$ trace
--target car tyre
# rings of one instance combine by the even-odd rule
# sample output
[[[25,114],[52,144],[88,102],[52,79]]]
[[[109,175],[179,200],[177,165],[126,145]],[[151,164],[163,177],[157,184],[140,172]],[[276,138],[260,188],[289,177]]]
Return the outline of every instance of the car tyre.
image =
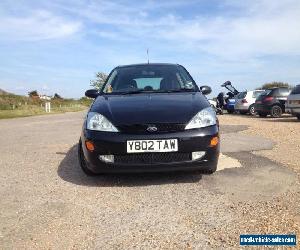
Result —
[[[256,114],[255,107],[254,105],[250,105],[250,106],[248,110],[249,114],[253,116]]]
[[[89,169],[88,167],[88,163],[85,158],[84,155],[83,151],[82,146],[81,140],[80,139],[78,146],[78,158],[80,166],[82,170],[86,175],[91,176],[96,176],[97,174]]]
[[[283,112],[281,107],[279,105],[275,105],[271,108],[271,112],[270,112],[272,117],[274,118],[278,118],[282,116],[282,112]]]
[[[260,112],[258,113],[259,117],[263,117],[263,118],[267,117],[267,113],[262,113]]]

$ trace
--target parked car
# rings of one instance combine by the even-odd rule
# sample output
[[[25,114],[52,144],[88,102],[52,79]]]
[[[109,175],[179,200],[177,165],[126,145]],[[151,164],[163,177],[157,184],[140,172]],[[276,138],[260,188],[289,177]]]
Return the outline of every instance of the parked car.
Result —
[[[236,101],[234,97],[230,98],[229,97],[226,101],[226,103],[224,109],[227,110],[228,113],[231,114],[235,112],[235,103]]]
[[[224,109],[227,110],[228,113],[234,113],[235,111],[234,106],[235,108],[235,98],[239,93],[239,91],[234,87],[230,81],[227,81],[220,86],[225,88],[230,91],[227,94],[227,98],[225,99],[226,105],[225,103]]]
[[[296,85],[293,89],[290,94],[287,98],[286,107],[286,111],[297,117],[300,121],[300,85]]]
[[[286,87],[275,87],[277,88],[273,88],[265,90],[262,94],[257,97],[255,104],[255,109],[257,113],[260,117],[267,117],[267,115],[271,115],[273,117],[278,118],[276,117],[281,117],[283,115],[281,114],[285,112],[285,105],[287,98],[290,92],[290,89]]]
[[[100,173],[133,172],[172,171],[183,170],[200,170],[209,174],[216,171],[219,154],[219,129],[215,111],[213,110],[205,96],[211,92],[211,88],[207,86],[198,87],[194,80],[183,66],[175,64],[138,64],[134,65],[120,66],[112,70],[100,92],[93,90],[86,91],[86,97],[95,98],[85,119],[78,147],[79,162],[82,169],[86,174],[91,175]]]
[[[240,113],[240,114],[244,114],[248,113],[252,115],[255,115],[256,113],[254,104],[258,96],[264,92],[264,90],[255,90],[253,91],[247,91],[241,92],[236,96],[235,105],[234,109]]]

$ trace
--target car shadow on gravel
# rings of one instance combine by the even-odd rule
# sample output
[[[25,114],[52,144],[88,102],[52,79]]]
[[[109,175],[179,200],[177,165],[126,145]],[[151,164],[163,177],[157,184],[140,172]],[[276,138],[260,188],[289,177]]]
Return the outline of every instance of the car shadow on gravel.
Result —
[[[198,172],[185,172],[184,174],[181,172],[156,173],[132,174],[109,174],[94,176],[86,176],[80,168],[77,156],[77,144],[69,149],[64,158],[59,165],[57,171],[58,175],[65,181],[78,185],[90,186],[109,187],[117,186],[118,187],[126,186],[128,187],[137,186],[160,185],[166,184],[187,183],[194,183],[198,182],[202,179],[202,175]],[[56,153],[61,155],[65,153],[60,152]]]

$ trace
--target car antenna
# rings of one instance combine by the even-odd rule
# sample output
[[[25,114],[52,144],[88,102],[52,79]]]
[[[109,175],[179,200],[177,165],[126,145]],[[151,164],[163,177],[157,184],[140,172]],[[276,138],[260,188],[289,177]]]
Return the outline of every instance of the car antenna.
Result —
[[[149,63],[149,49],[147,47],[147,53],[148,65]]]

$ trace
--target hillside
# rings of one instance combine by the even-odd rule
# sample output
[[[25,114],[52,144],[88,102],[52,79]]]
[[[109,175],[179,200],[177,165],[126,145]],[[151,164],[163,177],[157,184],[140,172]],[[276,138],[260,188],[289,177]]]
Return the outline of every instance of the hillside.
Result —
[[[4,95],[11,94],[7,92],[0,88],[0,95]]]

